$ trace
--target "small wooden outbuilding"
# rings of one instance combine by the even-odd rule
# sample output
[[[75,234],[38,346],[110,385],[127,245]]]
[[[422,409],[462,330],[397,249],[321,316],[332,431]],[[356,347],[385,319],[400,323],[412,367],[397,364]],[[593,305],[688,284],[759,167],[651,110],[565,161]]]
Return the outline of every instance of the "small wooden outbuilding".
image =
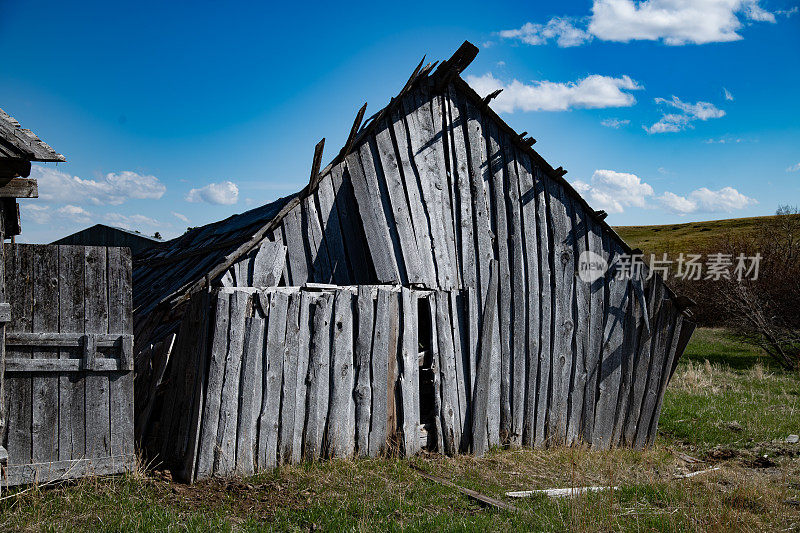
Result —
[[[297,194],[192,231],[143,254],[134,265],[134,309],[137,388],[135,433],[145,452],[185,480],[263,470],[285,462],[397,452],[410,455],[423,448],[444,453],[482,453],[489,445],[543,445],[644,446],[654,440],[664,390],[694,328],[684,303],[647,267],[622,277],[620,260],[632,251],[564,178],[565,171],[551,166],[532,147],[534,140],[513,130],[488,106],[493,96],[481,97],[459,76],[478,52],[467,42],[442,65],[419,65],[395,99],[363,124],[363,107],[342,150],[321,171],[322,142],[316,149],[309,184]],[[580,275],[587,256],[610,267],[592,280]]]
[[[0,322],[0,486],[50,481],[94,474],[120,473],[136,464],[133,443],[133,403],[131,281],[131,255],[127,248],[14,244],[0,246]],[[31,161],[58,162],[66,160],[29,131],[21,128],[19,123],[0,109],[0,243],[20,233],[19,210],[15,198],[37,198],[38,182],[30,177]]]
[[[148,236],[135,231],[103,224],[96,224],[52,242],[55,245],[71,245],[117,247],[128,247],[134,255],[164,242],[159,238]]]

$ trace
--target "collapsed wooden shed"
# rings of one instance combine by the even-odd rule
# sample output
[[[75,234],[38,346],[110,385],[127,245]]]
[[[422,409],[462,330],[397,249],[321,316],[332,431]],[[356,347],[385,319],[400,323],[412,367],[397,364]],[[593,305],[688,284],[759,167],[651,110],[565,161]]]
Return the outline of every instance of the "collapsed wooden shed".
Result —
[[[37,198],[39,185],[30,175],[31,161],[60,162],[66,159],[0,109],[0,243],[0,329],[0,487],[119,472],[132,468],[136,463],[133,439],[133,355],[130,251],[122,248],[15,244],[12,239],[21,232],[17,198]]]
[[[648,267],[620,277],[620,259],[632,251],[563,178],[565,171],[551,167],[532,147],[534,140],[512,130],[466,82],[459,76],[478,51],[467,42],[447,62],[418,68],[387,106],[362,125],[363,107],[343,148],[327,167],[319,171],[322,142],[315,152],[310,182],[300,193],[192,231],[136,258],[134,272],[137,438],[150,456],[162,461],[183,479],[251,472],[287,462],[398,451],[410,455],[422,447],[446,453],[479,452],[494,444],[537,446],[586,443],[598,448],[621,445],[641,447],[654,440],[664,390],[694,328],[685,306]],[[610,268],[588,282],[578,275],[590,251]]]

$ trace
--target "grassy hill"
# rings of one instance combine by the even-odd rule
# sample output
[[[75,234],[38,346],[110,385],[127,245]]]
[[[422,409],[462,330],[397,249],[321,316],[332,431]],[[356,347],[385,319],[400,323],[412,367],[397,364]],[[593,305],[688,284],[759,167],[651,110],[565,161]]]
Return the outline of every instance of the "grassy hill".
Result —
[[[729,237],[741,237],[755,232],[765,226],[778,224],[778,216],[765,216],[689,223],[645,226],[618,226],[614,228],[629,245],[634,248],[641,248],[645,254],[653,253],[660,254],[666,252],[671,256],[682,252],[687,253],[706,250],[721,239]]]

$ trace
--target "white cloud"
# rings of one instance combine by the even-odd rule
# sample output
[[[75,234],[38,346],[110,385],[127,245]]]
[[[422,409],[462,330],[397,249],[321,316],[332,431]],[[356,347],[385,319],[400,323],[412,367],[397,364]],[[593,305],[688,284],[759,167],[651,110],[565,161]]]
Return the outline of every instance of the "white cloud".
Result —
[[[237,203],[239,190],[237,185],[230,181],[225,181],[218,183],[212,183],[204,187],[191,189],[184,199],[189,202],[204,202],[216,205],[231,205]]]
[[[707,139],[703,141],[706,144],[736,144],[740,143],[745,142],[745,139],[731,136],[727,135],[716,139],[712,138]]]
[[[55,213],[65,219],[80,223],[87,223],[91,221],[91,213],[79,206],[72,205],[68,204],[56,209]]]
[[[51,219],[50,206],[37,203],[33,204],[25,202],[20,202],[20,208],[22,212],[22,218],[31,220],[37,224],[47,224]]]
[[[625,119],[610,118],[608,119],[604,119],[601,123],[603,126],[615,129],[618,129],[629,124],[631,120]]]
[[[575,181],[573,185],[577,191],[583,195],[591,206],[595,208],[603,209],[610,213],[622,213],[625,207],[647,207],[647,198],[654,195],[653,189],[648,183],[643,183],[639,177],[634,174],[618,172],[610,170],[595,170],[589,184],[582,181]]]
[[[726,101],[732,101],[734,100],[734,96],[732,94],[728,89],[723,87],[723,94]]]
[[[518,29],[499,31],[500,37],[506,39],[514,39],[530,45],[543,45],[554,39],[559,47],[570,47],[582,45],[592,39],[592,35],[585,30],[577,27],[573,19],[566,17],[556,17],[551,19],[545,24],[537,24],[529,22]]]
[[[153,175],[144,175],[129,171],[124,171],[117,173],[109,173],[99,180],[85,179],[62,172],[55,168],[37,165],[32,167],[31,176],[38,180],[40,202],[50,202],[101,205],[119,205],[131,199],[161,199],[167,188]]]
[[[633,95],[625,91],[643,89],[639,84],[626,75],[619,78],[599,75],[590,75],[575,82],[559,83],[547,81],[537,81],[528,85],[515,79],[511,83],[505,84],[496,78],[490,72],[481,76],[468,76],[467,81],[478,93],[484,96],[498,89],[504,89],[494,102],[493,107],[496,111],[511,113],[516,110],[529,111],[553,111],[580,108],[628,107],[633,105],[636,101]]]
[[[662,41],[668,45],[700,44],[736,41],[742,39],[738,32],[743,26],[742,20],[775,22],[774,15],[761,8],[756,0],[648,0],[641,2],[630,0],[595,0],[588,29],[591,34],[602,40],[621,42],[636,40]]]
[[[173,211],[172,214],[174,217],[180,220],[185,223],[189,223],[189,221],[188,217],[180,213],[176,212]]]
[[[704,187],[695,190],[685,197],[667,191],[657,199],[667,209],[675,213],[684,214],[699,212],[711,213],[726,212],[743,209],[758,202],[754,199],[746,196],[730,186],[714,191]]]
[[[657,133],[676,132],[693,127],[691,123],[696,120],[706,121],[712,118],[720,118],[725,116],[725,111],[718,108],[713,104],[708,102],[699,102],[692,104],[684,102],[675,96],[669,100],[662,98],[656,98],[654,102],[674,107],[683,113],[667,113],[663,114],[660,120],[649,127],[643,126],[646,131],[652,134]]]
[[[797,12],[797,8],[772,13],[760,7],[758,0],[594,0],[591,15],[583,18],[565,17],[554,17],[544,24],[529,22],[517,29],[500,31],[499,36],[506,39],[512,39],[531,45],[542,45],[552,41],[563,47],[585,44],[595,38],[606,41],[625,42],[636,40],[661,41],[668,45],[699,44],[736,41],[743,38],[738,32],[746,21],[776,23],[775,15],[791,15]]]
[[[798,163],[796,164],[791,166],[786,169],[787,172],[795,172],[800,171],[800,163]]]

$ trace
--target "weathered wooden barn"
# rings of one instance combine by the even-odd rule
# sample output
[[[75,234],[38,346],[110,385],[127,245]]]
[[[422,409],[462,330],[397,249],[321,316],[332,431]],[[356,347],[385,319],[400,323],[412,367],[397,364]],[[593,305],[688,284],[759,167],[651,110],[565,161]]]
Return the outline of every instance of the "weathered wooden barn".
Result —
[[[493,96],[481,97],[459,76],[478,51],[467,42],[442,65],[418,66],[396,98],[362,125],[363,107],[342,150],[320,171],[321,143],[315,152],[309,184],[297,194],[192,231],[136,258],[133,266],[137,436],[145,451],[185,480],[258,471],[286,462],[398,452],[409,455],[424,448],[445,453],[482,453],[489,445],[542,445],[644,446],[654,440],[664,390],[694,328],[684,304],[647,267],[621,277],[620,259],[632,251],[562,176],[532,148],[534,140],[512,130],[488,105]],[[583,281],[581,255],[591,252],[611,267],[596,280]]]
[[[31,161],[60,162],[66,159],[0,109],[0,243],[0,326],[0,487],[124,471],[136,465],[133,442],[133,351],[131,299],[131,257],[128,249],[91,246],[71,246],[4,244],[4,240],[20,234],[19,207],[15,198],[37,198],[38,184],[30,175]]]
[[[140,253],[149,248],[159,245],[163,242],[160,238],[153,237],[122,228],[100,224],[97,224],[66,236],[53,242],[54,245],[75,245],[90,246],[123,247],[130,248],[132,254]]]

